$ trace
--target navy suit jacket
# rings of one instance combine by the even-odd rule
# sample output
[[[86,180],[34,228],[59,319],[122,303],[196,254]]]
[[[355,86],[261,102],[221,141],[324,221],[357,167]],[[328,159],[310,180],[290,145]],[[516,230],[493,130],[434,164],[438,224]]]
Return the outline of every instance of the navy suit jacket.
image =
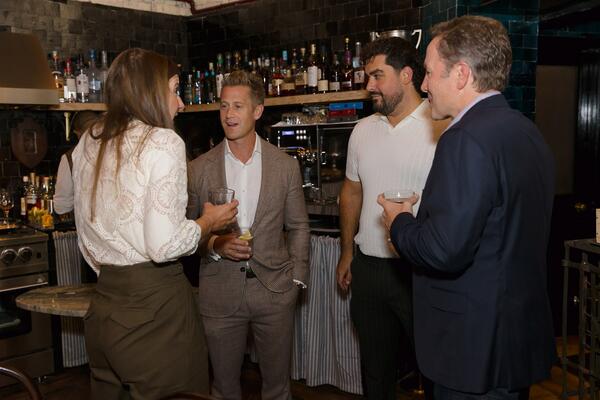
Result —
[[[459,391],[483,393],[493,388],[521,389],[547,377],[556,358],[552,323],[546,283],[546,255],[554,191],[554,162],[548,147],[534,124],[520,113],[510,108],[501,94],[480,101],[443,134],[438,144],[417,217],[402,212],[394,221],[391,228],[392,242],[398,251],[416,266],[413,274],[415,343],[418,362],[422,372],[435,382]]]

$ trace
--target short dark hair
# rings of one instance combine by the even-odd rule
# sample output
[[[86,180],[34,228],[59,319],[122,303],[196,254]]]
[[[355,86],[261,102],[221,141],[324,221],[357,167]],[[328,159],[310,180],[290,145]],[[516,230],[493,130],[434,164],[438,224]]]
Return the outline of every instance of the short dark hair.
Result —
[[[362,59],[365,64],[377,56],[382,55],[386,55],[386,64],[390,65],[398,72],[405,67],[410,67],[413,72],[412,82],[416,90],[418,91],[424,77],[424,72],[423,63],[415,47],[408,41],[399,37],[390,37],[378,39],[369,43],[364,48],[362,54]]]
[[[432,38],[439,38],[438,53],[446,65],[446,69],[450,70],[453,65],[462,60],[468,64],[473,72],[474,84],[479,92],[483,92],[493,89],[500,91],[504,89],[508,81],[512,60],[512,54],[510,42],[506,29],[501,22],[488,17],[468,15],[437,24],[432,29]]]
[[[245,86],[249,88],[253,99],[256,104],[263,104],[265,97],[265,92],[262,79],[258,77],[258,75],[248,72],[244,70],[237,70],[230,73],[227,78],[223,81],[222,88],[229,86]]]

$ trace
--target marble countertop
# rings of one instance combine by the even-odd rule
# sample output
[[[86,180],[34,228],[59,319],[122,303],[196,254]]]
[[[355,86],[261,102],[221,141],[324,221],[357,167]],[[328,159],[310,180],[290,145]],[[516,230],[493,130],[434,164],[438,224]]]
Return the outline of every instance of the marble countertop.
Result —
[[[95,290],[95,284],[79,284],[81,285],[63,286],[48,286],[34,289],[20,295],[16,299],[17,306],[23,309],[31,311],[49,314],[76,317],[83,317],[86,313],[89,307],[92,296]]]

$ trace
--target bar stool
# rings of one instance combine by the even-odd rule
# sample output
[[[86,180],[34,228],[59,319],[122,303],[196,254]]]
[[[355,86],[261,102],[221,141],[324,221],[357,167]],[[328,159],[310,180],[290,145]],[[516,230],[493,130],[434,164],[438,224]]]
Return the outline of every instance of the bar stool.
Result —
[[[24,385],[29,395],[32,400],[42,400],[42,396],[39,390],[34,382],[26,374],[15,368],[11,368],[0,366],[0,374],[8,376],[14,378]]]

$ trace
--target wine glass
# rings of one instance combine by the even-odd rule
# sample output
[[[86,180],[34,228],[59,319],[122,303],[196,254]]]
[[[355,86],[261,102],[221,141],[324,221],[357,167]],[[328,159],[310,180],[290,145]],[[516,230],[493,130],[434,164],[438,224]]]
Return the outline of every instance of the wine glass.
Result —
[[[3,188],[4,189],[0,189],[0,207],[4,213],[4,217],[3,224],[8,226],[9,220],[9,213],[14,205],[13,199],[11,193],[7,189]]]

